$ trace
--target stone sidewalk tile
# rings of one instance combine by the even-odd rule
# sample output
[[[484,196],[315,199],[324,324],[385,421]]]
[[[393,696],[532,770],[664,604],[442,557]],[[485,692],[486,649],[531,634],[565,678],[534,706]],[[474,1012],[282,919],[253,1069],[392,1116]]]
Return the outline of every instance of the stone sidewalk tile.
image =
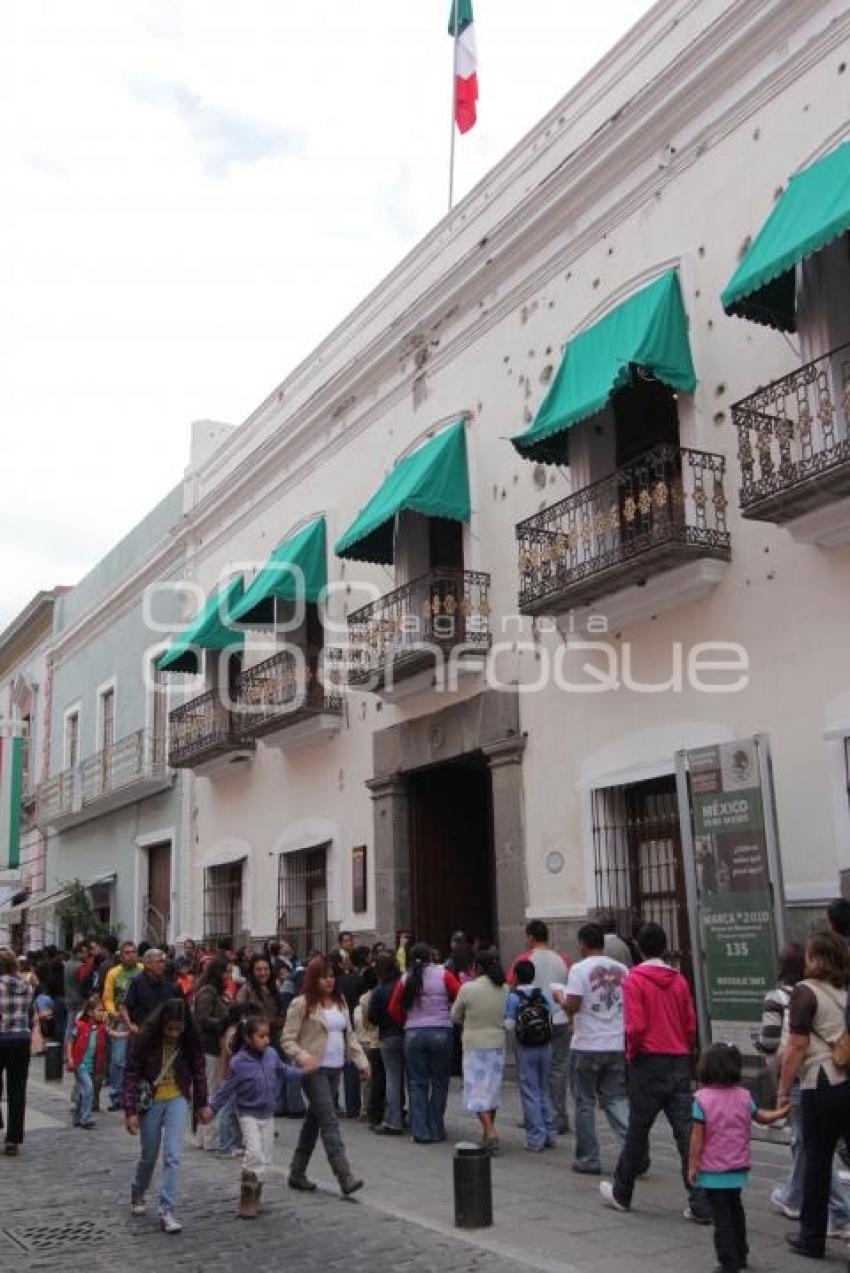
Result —
[[[504,1152],[492,1162],[494,1221],[492,1229],[466,1233],[453,1229],[452,1143],[475,1138],[477,1123],[462,1110],[455,1084],[450,1098],[447,1145],[415,1146],[406,1138],[375,1137],[363,1122],[343,1120],[342,1130],[352,1163],[367,1183],[355,1201],[341,1200],[320,1147],[311,1165],[311,1175],[323,1186],[317,1195],[294,1197],[285,1185],[286,1169],[300,1129],[300,1120],[276,1120],[275,1164],[266,1189],[268,1216],[244,1239],[245,1224],[236,1230],[254,1256],[244,1267],[262,1273],[268,1239],[259,1229],[273,1224],[278,1267],[291,1262],[302,1272],[302,1231],[310,1232],[331,1207],[337,1224],[355,1227],[362,1245],[356,1252],[327,1251],[324,1269],[343,1268],[349,1273],[382,1267],[420,1269],[423,1253],[413,1235],[440,1261],[429,1268],[445,1273],[475,1265],[483,1273],[497,1273],[493,1259],[506,1269],[537,1269],[550,1273],[629,1273],[708,1272],[715,1264],[711,1229],[686,1222],[681,1215],[686,1200],[675,1149],[666,1126],[659,1126],[653,1142],[651,1174],[637,1185],[632,1213],[621,1216],[601,1206],[597,1178],[572,1173],[573,1137],[561,1137],[555,1150],[542,1155],[524,1154],[516,1090],[507,1083],[499,1130]],[[230,1235],[240,1168],[238,1160],[223,1162],[186,1146],[186,1181],[193,1184],[181,1212],[213,1273],[222,1257],[221,1234]],[[788,1273],[800,1263],[784,1246],[784,1234],[795,1226],[771,1210],[768,1193],[787,1171],[788,1151],[782,1144],[754,1144],[754,1171],[746,1199],[754,1271]],[[109,1160],[87,1174],[103,1195],[124,1201],[136,1147],[124,1133],[120,1115],[104,1116],[88,1143]],[[33,1086],[34,1102],[40,1110],[61,1122],[63,1093],[37,1082]],[[618,1148],[599,1118],[604,1167],[613,1170]],[[44,1196],[52,1206],[67,1207],[67,1194],[45,1182]],[[401,1224],[405,1238],[388,1266],[387,1248]],[[134,1251],[160,1239],[148,1230],[131,1238]],[[827,1268],[844,1259],[844,1244],[832,1243]],[[57,1136],[78,1144],[83,1133],[59,1132]]]

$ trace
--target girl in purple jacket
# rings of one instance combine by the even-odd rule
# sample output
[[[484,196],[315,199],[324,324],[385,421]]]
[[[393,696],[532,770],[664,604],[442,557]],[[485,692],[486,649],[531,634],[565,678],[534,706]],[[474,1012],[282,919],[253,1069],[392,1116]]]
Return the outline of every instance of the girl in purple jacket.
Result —
[[[274,1116],[280,1077],[299,1079],[318,1065],[311,1061],[302,1068],[286,1064],[270,1045],[270,1028],[267,1019],[257,1016],[250,1016],[240,1023],[237,1033],[235,1053],[231,1062],[228,1077],[210,1103],[215,1113],[234,1097],[245,1144],[245,1151],[241,1181],[239,1216],[246,1219],[255,1218],[259,1213],[265,1169],[271,1164],[274,1141]]]

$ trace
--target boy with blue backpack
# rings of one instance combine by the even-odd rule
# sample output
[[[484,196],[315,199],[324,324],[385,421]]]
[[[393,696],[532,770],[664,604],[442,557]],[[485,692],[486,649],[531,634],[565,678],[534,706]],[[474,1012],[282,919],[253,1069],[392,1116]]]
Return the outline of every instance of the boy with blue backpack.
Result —
[[[557,1138],[557,1123],[550,1095],[550,1074],[552,1058],[552,1014],[554,1006],[548,993],[532,984],[535,978],[535,966],[529,959],[520,959],[514,966],[515,987],[508,996],[505,1018],[515,1029],[517,1077],[520,1090],[526,1135],[526,1151],[539,1152],[555,1146]]]

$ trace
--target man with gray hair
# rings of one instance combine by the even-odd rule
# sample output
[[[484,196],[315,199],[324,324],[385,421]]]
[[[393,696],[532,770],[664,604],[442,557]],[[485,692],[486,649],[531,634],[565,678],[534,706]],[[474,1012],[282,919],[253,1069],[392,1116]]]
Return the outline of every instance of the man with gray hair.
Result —
[[[182,999],[183,995],[178,987],[165,975],[167,960],[165,952],[157,948],[148,948],[142,959],[142,971],[130,981],[120,1013],[128,1028],[130,1034],[136,1034],[144,1021],[160,1004],[170,999]]]

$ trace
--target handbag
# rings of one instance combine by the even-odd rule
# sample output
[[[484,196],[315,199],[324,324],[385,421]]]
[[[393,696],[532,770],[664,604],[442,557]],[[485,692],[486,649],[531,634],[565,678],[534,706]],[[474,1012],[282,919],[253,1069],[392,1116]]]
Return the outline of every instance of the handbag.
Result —
[[[154,1102],[156,1088],[160,1085],[168,1071],[174,1063],[176,1052],[163,1065],[154,1082],[143,1078],[138,1083],[136,1104],[138,1113],[143,1114],[148,1112]]]

